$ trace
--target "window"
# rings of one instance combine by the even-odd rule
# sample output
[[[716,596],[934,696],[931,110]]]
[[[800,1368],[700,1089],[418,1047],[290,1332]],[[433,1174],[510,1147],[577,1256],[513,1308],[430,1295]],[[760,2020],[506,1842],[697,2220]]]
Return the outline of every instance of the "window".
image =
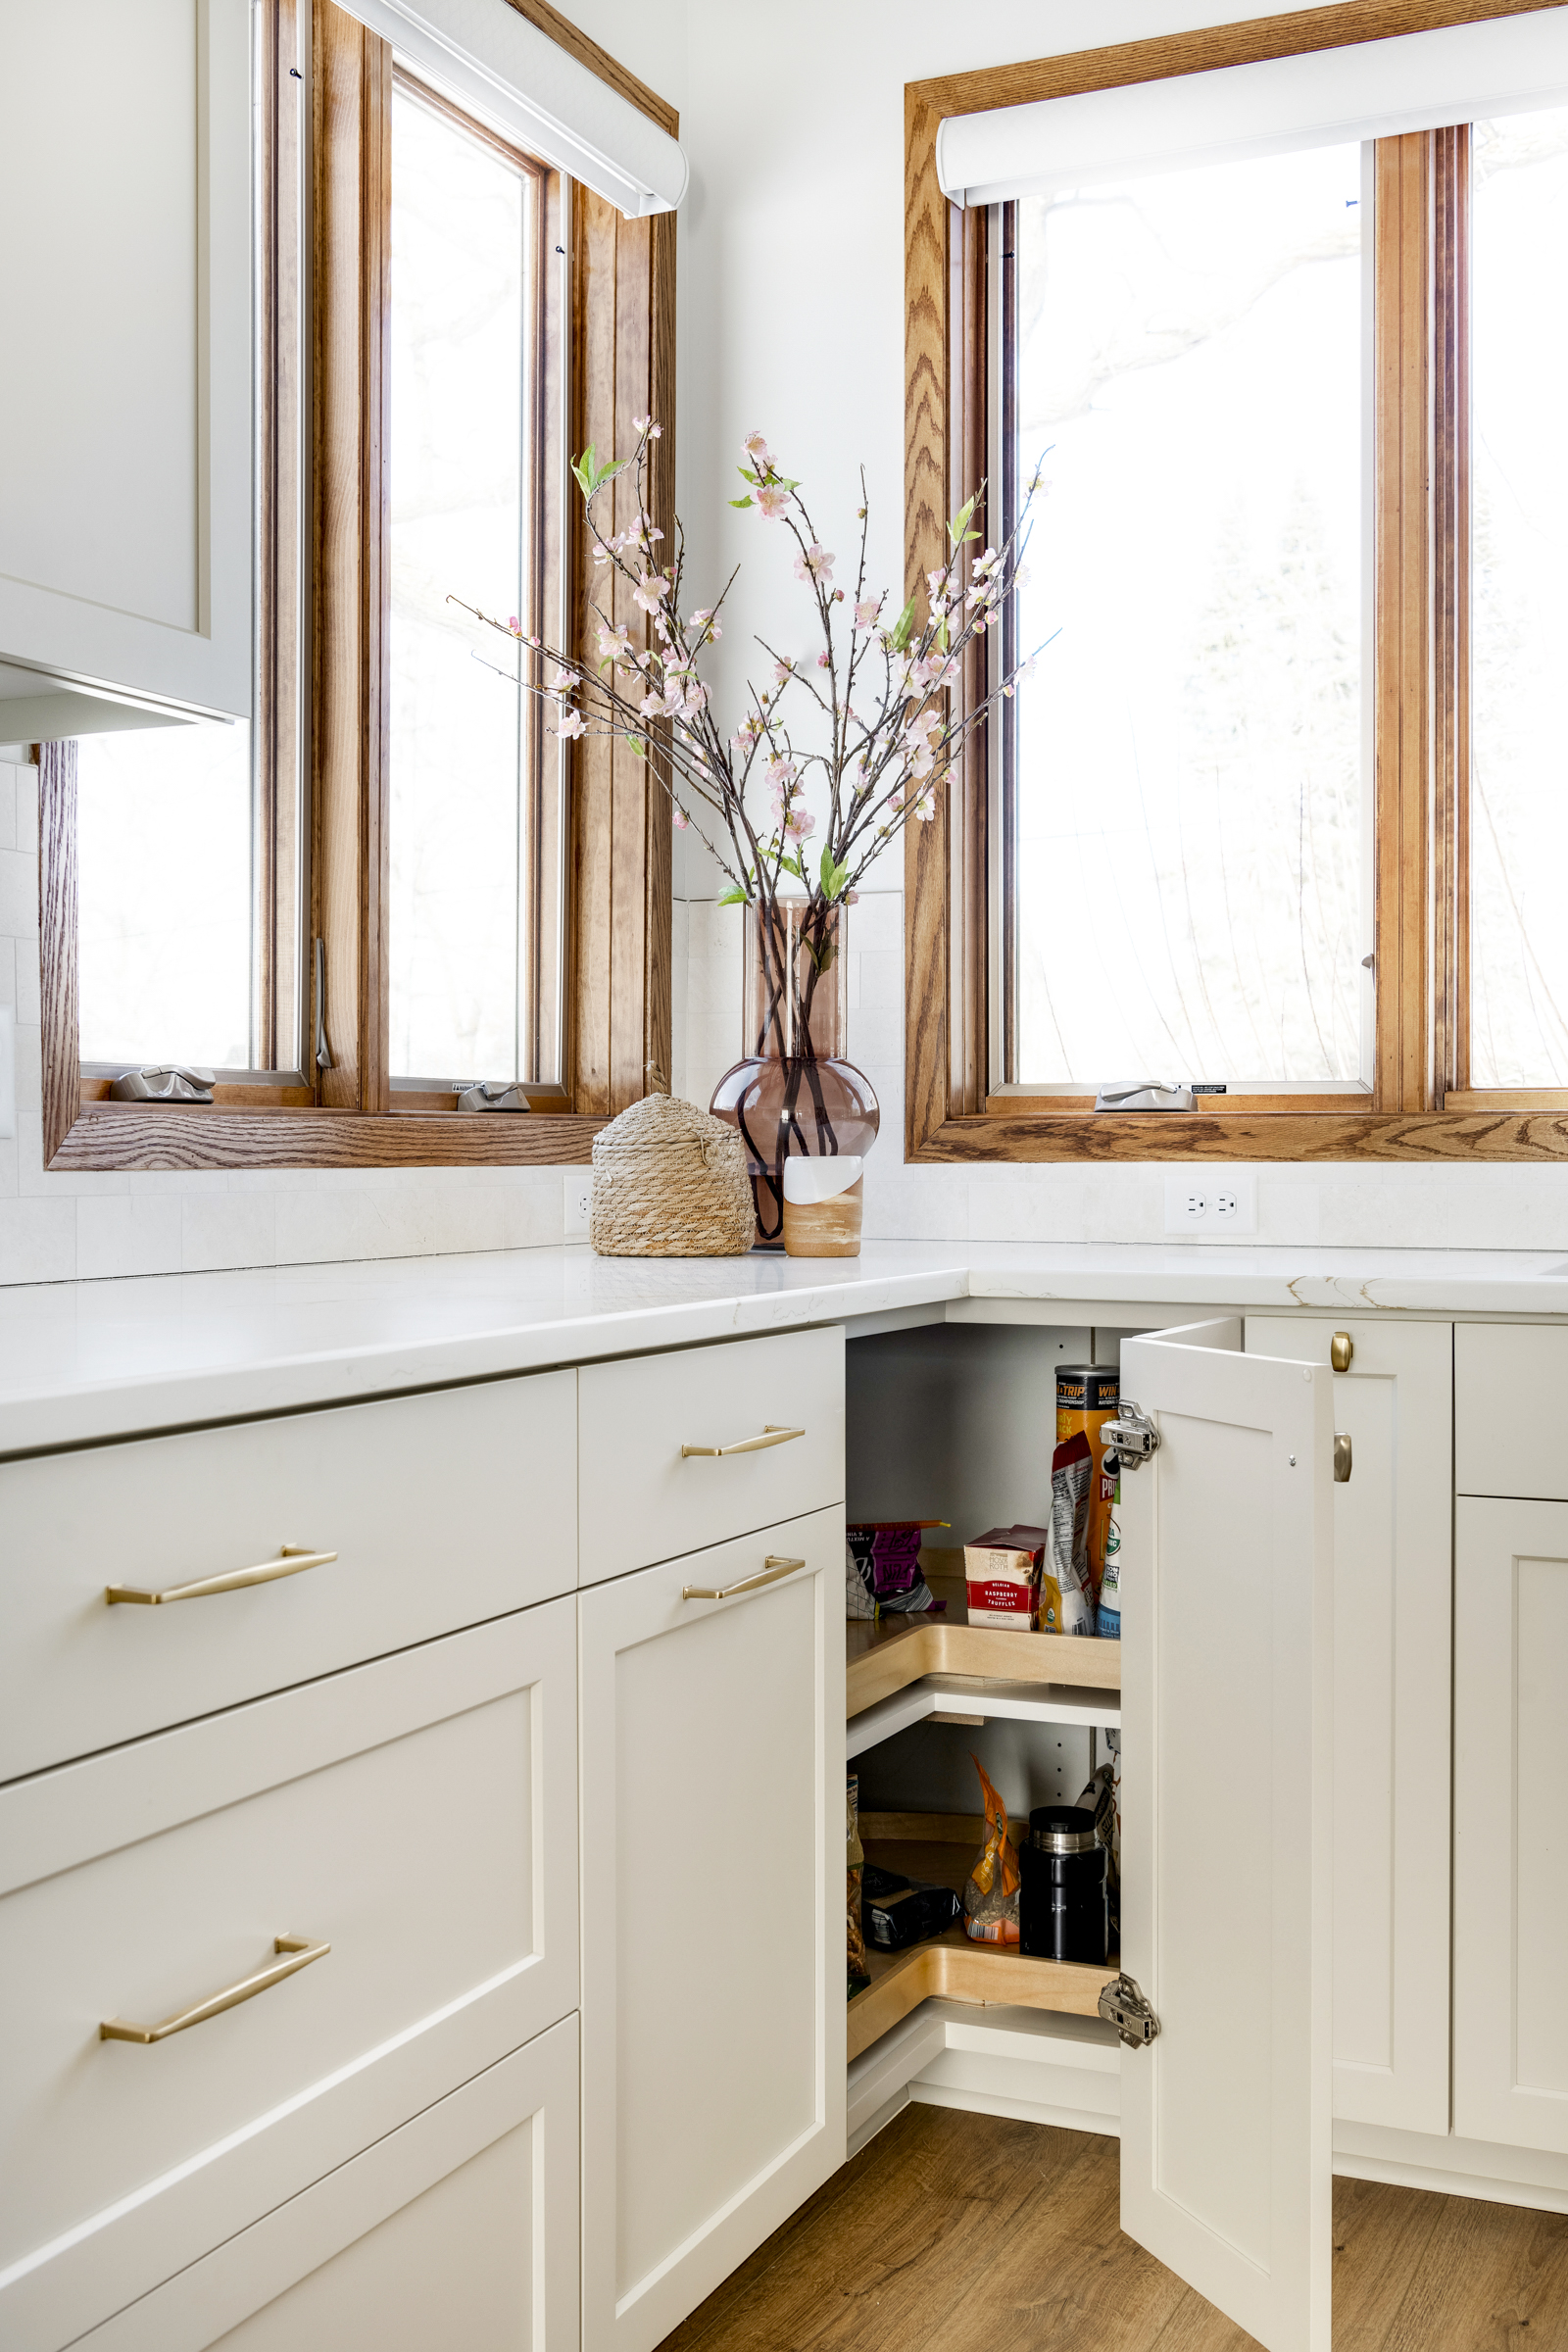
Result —
[[[1568,1087],[1568,936],[1558,883],[1568,853],[1568,455],[1560,427],[1561,388],[1568,379],[1568,109],[1475,124],[1471,144],[1471,698],[1469,747],[1469,1083],[1478,1088]]]
[[[308,880],[301,725],[302,409],[307,318],[303,241],[310,141],[301,139],[292,8],[277,0],[255,11],[253,70],[261,133],[255,141],[253,308],[260,381],[254,408],[253,522],[257,574],[254,723],[195,724],[88,735],[77,747],[78,794],[80,1054],[87,1075],[105,1082],[128,1066],[180,1061],[221,1069],[229,1082],[286,1074],[297,1083],[302,1061],[300,986]]]
[[[943,518],[986,476],[988,539],[1006,531],[1043,458],[1027,581],[998,637],[997,671],[1049,639],[1036,673],[992,718],[951,787],[941,823],[906,841],[908,1132],[912,1158],[1561,1156],[1568,1096],[1568,941],[1552,889],[1568,835],[1568,676],[1558,652],[1568,627],[1568,465],[1554,413],[1568,351],[1568,118],[1528,93],[1562,86],[1551,27],[1523,0],[1463,27],[1496,57],[1530,60],[1512,109],[1465,122],[1401,68],[1384,10],[1348,0],[1331,27],[1297,16],[913,86],[908,93],[908,587],[941,558]],[[1230,137],[1225,108],[1278,100],[1282,64],[1320,107],[1321,132]],[[1097,1087],[1140,1075],[1203,1089],[1192,1114],[1095,1114]],[[1438,1],[1403,12],[1400,34],[1464,16]],[[1345,139],[1369,88],[1388,127]],[[1201,116],[1180,116],[1186,73],[1206,74]],[[1076,103],[1041,147],[1040,101]],[[1435,129],[1406,128],[1415,88]],[[1467,86],[1507,90],[1508,67]],[[1214,67],[1246,70],[1216,96]]]
[[[558,1083],[561,1071],[560,920],[563,756],[538,704],[448,598],[452,594],[562,643],[559,429],[546,413],[546,342],[559,335],[561,189],[543,167],[488,138],[401,79],[393,94],[391,230],[391,415],[390,1066],[394,1086],[474,1080]]]
[[[623,746],[559,740],[495,638],[449,599],[458,598],[566,646],[578,641],[579,517],[562,494],[569,450],[613,448],[629,414],[651,409],[664,424],[656,500],[672,498],[674,203],[684,174],[674,114],[562,20],[560,75],[589,74],[610,150],[636,115],[623,172],[515,92],[496,101],[483,44],[514,37],[505,0],[453,15],[446,47],[402,0],[364,11],[405,28],[411,59],[335,0],[262,0],[256,19],[256,696],[251,725],[189,724],[41,747],[45,1159],[52,1168],[567,1161],[586,1158],[596,1124],[644,1093],[649,1063],[669,1067],[668,810]],[[184,1062],[216,1071],[212,1105],[110,1101],[121,1070]],[[440,74],[471,36],[478,117],[412,70]],[[556,171],[525,143],[532,128],[608,184],[604,194]],[[475,1082],[528,1113],[461,1107]]]
[[[1270,157],[1016,202],[992,223],[1004,269],[1015,270],[1017,331],[1003,355],[1015,444],[1004,468],[1011,483],[1043,459],[1050,489],[1016,623],[1020,645],[1052,649],[1002,714],[1016,960],[1004,977],[1005,1081],[1058,1090],[1148,1066],[1256,1093],[1280,1086],[1362,1088],[1371,1061],[1361,958],[1371,948],[1370,862],[1363,855],[1363,381],[1366,353],[1361,150],[1356,145]]]

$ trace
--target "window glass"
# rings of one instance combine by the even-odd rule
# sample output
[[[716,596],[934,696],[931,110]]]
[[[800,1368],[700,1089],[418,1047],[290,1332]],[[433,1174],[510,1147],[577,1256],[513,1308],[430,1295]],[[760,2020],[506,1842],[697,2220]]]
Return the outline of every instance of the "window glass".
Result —
[[[534,714],[517,684],[487,664],[506,665],[508,642],[477,630],[451,595],[502,618],[529,614],[536,584],[529,530],[537,510],[537,176],[401,85],[394,96],[391,281],[391,439],[390,1069],[442,1082],[537,1076],[529,1034],[529,898],[533,880],[528,775],[539,746]]]
[[[191,725],[90,736],[78,741],[78,891],[81,1059],[131,1066],[179,1060],[243,1069],[252,1066],[253,799],[249,726]]]
[[[1349,146],[1169,173],[1016,205],[1016,458],[1025,480],[1042,451],[1046,480],[1017,616],[1020,653],[1058,633],[1015,702],[1015,1081],[1040,1087],[1147,1075],[1246,1086],[1358,1083],[1371,995],[1360,962],[1371,944],[1363,895],[1363,150]]]
[[[1563,388],[1568,379],[1568,109],[1474,124],[1472,146],[1472,696],[1470,826],[1471,1085],[1482,1086],[1568,1085],[1568,924],[1563,921],[1561,879],[1568,848],[1568,444],[1563,429]]]

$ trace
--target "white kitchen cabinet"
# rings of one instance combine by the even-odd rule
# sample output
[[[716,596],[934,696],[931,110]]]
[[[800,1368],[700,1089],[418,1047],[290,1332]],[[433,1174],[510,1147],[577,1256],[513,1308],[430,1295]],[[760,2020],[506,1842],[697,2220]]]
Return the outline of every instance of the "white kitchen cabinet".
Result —
[[[648,2352],[845,2160],[843,1510],[835,1506],[597,1587],[579,1595],[583,2088],[583,2340],[586,2352]]]
[[[0,1782],[568,1592],[575,1587],[575,1372],[560,1371],[0,1464]],[[524,1511],[465,1513],[464,1502],[493,1490],[499,1464]],[[190,1594],[187,1589],[249,1571],[266,1581]],[[106,1598],[110,1591],[175,1595],[160,1605]],[[285,1545],[307,1564],[286,1575]]]
[[[95,0],[0,0],[0,79],[7,97],[6,199],[0,211],[0,307],[17,348],[0,386],[0,738],[18,740],[86,732],[117,721],[111,700],[118,689],[142,708],[250,714],[253,663],[251,10],[246,0],[143,0],[120,9]]]
[[[0,1978],[15,2013],[27,2021],[0,2077],[0,2131],[7,2193],[0,2205],[0,2336],[10,2352],[55,2352],[575,2008],[577,1989],[574,1603],[568,1596],[0,1789]],[[157,2028],[272,1967],[293,1937],[319,1949],[293,1974],[159,2038],[103,2037],[101,2027]]]
[[[1333,1377],[1335,1426],[1352,1440],[1352,1476],[1334,1488],[1335,1615],[1334,2014],[1335,2117],[1437,2134],[1449,2130],[1449,1991],[1452,1326],[1384,1317],[1312,1319],[1248,1316],[1248,1350],[1327,1364],[1336,1332],[1351,1343],[1348,1368]]]
[[[1222,1321],[1122,1345],[1121,1389],[1154,1423],[1159,1449],[1122,1479],[1122,1963],[1159,2021],[1152,2043],[1124,2051],[1121,2089],[1121,2227],[1273,2352],[1329,2352],[1332,2244],[1330,2122],[1333,1613],[1332,1402],[1328,1366],[1240,1353],[1240,1325]]]
[[[1563,1957],[1568,1941],[1568,1503],[1458,1497],[1455,1522],[1454,2132],[1466,2137],[1568,2154],[1568,2012],[1563,1999]]]
[[[579,1580],[584,1586],[844,1499],[844,1331],[832,1326],[582,1367],[578,1376]]]
[[[577,2342],[578,2022],[571,2016],[492,2066],[81,2339],[82,2352],[572,2352]]]

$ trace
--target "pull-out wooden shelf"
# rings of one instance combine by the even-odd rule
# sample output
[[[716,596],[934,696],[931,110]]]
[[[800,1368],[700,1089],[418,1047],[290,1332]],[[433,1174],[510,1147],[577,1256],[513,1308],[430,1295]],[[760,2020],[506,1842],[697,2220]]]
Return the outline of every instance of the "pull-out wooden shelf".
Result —
[[[853,1717],[926,1677],[934,1675],[995,1678],[1010,1685],[1033,1684],[1119,1690],[1121,1686],[1120,1642],[968,1625],[962,1581],[926,1571],[928,1584],[948,1603],[946,1613],[847,1622],[847,1715]]]
[[[849,2002],[848,2056],[853,2061],[927,1998],[936,1996],[982,2005],[1017,2005],[1094,2017],[1101,1989],[1118,1974],[1115,1956],[1103,1967],[1058,1963],[970,1941],[959,1924],[942,1936],[899,1952],[880,1952],[867,1944],[868,1986]],[[876,1815],[865,1816],[861,1833],[867,1860],[889,1871],[960,1889],[984,1835],[984,1817]]]

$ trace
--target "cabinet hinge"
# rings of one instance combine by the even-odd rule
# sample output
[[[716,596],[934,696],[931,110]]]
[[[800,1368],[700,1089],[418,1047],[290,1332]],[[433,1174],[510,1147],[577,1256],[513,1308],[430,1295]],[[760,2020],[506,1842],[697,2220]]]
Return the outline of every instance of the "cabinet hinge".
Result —
[[[1123,2043],[1132,2048],[1146,2047],[1159,2032],[1158,2019],[1134,1979],[1120,1973],[1115,1981],[1102,1988],[1098,2001],[1099,2015],[1114,2025]]]
[[[1159,1447],[1159,1433],[1151,1419],[1136,1402],[1123,1398],[1114,1417],[1105,1419],[1101,1428],[1101,1442],[1113,1450],[1122,1470],[1134,1470]]]

